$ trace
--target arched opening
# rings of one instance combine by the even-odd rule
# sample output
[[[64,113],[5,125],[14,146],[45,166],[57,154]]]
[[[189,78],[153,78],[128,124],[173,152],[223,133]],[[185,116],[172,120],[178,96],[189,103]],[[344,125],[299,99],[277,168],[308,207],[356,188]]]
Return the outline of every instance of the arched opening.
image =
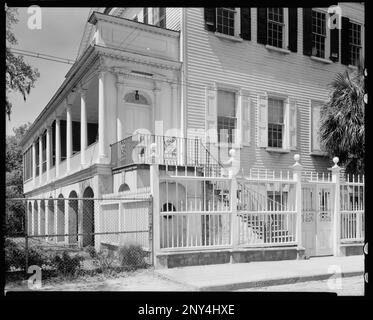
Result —
[[[36,199],[34,202],[34,218],[33,223],[34,221],[33,235],[38,235],[38,202]]]
[[[57,241],[60,242],[64,241],[64,237],[63,235],[65,232],[65,202],[64,198],[62,194],[60,194],[57,201],[57,234],[60,236],[57,236]]]
[[[45,214],[45,202],[46,201],[42,200],[40,202],[40,235],[44,235],[46,234],[45,225],[45,219],[46,221]]]
[[[69,195],[70,200],[69,198],[68,219],[68,233],[70,234],[69,239],[69,244],[73,244],[77,243],[78,239],[78,235],[77,237],[78,231],[78,200],[74,200],[73,198],[77,198],[78,197],[76,192],[72,191]]]
[[[27,226],[28,230],[27,234],[30,236],[32,233],[32,202],[30,201],[28,205],[28,221]]]
[[[130,190],[129,186],[125,183],[124,183],[120,185],[118,192],[130,191]]]
[[[51,237],[48,239],[53,240],[52,235],[55,234],[55,218],[54,201],[50,196],[50,198],[48,201],[48,235]]]
[[[83,246],[94,245],[94,235],[91,233],[94,233],[94,201],[86,198],[93,198],[94,194],[93,190],[89,187],[87,187],[84,192],[82,197],[86,199],[83,200],[83,218],[82,216],[83,232],[84,236],[83,237]]]

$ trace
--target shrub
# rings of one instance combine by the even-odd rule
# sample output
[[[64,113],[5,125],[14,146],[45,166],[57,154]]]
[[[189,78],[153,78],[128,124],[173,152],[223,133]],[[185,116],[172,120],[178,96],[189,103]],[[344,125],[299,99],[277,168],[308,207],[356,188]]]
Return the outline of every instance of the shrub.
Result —
[[[103,250],[95,254],[95,256],[93,261],[98,267],[100,272],[105,273],[103,274],[108,274],[112,271],[116,271],[116,269],[114,266],[115,262],[115,258],[113,254],[112,254],[107,250]]]
[[[26,265],[26,250],[24,245],[19,244],[10,239],[5,239],[5,264],[6,270],[11,270],[12,268],[18,270],[24,270]],[[28,266],[36,265],[42,268],[51,264],[50,257],[42,250],[36,247],[29,247],[28,250]]]
[[[137,245],[131,245],[127,246],[124,246],[120,248],[119,253],[120,263],[122,267],[126,270],[134,270],[147,267],[147,264],[145,260],[146,254],[146,253],[142,248],[141,246]]]
[[[63,251],[62,255],[55,255],[52,261],[52,262],[56,269],[57,273],[64,276],[65,277],[71,277],[76,276],[79,272],[81,268],[81,263],[84,259],[84,258],[78,255],[76,255],[72,257],[69,255],[67,251]]]
[[[90,256],[92,259],[97,258],[97,252],[94,246],[89,245],[89,246],[86,247],[85,250]]]

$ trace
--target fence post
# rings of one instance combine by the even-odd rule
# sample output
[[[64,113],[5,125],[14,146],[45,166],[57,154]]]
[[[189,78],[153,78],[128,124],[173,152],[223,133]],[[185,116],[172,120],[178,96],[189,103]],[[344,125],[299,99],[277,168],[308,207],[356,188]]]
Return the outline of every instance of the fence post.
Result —
[[[339,158],[335,157],[333,158],[334,166],[328,169],[332,172],[332,181],[334,184],[334,192],[333,215],[333,256],[341,256],[340,239],[340,221],[341,217],[340,206],[340,175],[341,167],[338,166]]]
[[[151,148],[150,183],[150,190],[152,195],[153,205],[152,215],[153,217],[153,259],[155,268],[160,268],[161,266],[157,259],[157,255],[160,249],[160,212],[159,181],[159,168],[156,159],[156,149],[157,147],[155,143],[152,143],[150,147]]]
[[[230,164],[229,173],[229,178],[231,179],[230,200],[231,227],[231,241],[232,251],[237,250],[239,243],[239,218],[237,214],[237,180],[236,176],[237,172],[237,164],[235,158],[236,154],[234,149],[229,150],[230,158],[228,162]],[[235,262],[234,256],[234,252],[232,252],[230,260],[231,264]]]
[[[300,154],[295,154],[294,157],[295,163],[292,167],[293,171],[293,178],[296,183],[295,192],[295,200],[296,222],[296,240],[298,247],[298,251],[300,250],[304,250],[304,248],[302,242],[302,186],[301,175],[303,168],[303,167],[299,162],[300,158]]]

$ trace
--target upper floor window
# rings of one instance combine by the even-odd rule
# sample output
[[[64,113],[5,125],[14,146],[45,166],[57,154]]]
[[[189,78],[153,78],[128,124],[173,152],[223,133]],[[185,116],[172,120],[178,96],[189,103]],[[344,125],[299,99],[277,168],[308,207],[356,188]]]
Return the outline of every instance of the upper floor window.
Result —
[[[166,12],[165,8],[143,8],[143,23],[158,26],[164,28],[166,27]]]
[[[235,143],[234,137],[237,124],[236,111],[236,101],[235,92],[222,90],[218,90],[217,100],[218,124],[217,122],[218,136],[218,142],[224,142],[230,144]]]
[[[235,34],[235,27],[234,29],[235,21],[235,8],[229,7],[225,7],[223,8],[217,8],[216,17],[216,22],[217,32],[232,36],[236,35]]]
[[[284,102],[282,99],[270,98],[268,100],[268,147],[279,148],[283,148],[284,130]]]
[[[350,56],[350,64],[355,66],[359,63],[361,55],[362,42],[361,37],[361,24],[351,23],[349,25],[349,36]]]
[[[325,13],[313,10],[312,13],[312,55],[321,58],[325,58],[325,53],[326,31],[326,15]]]
[[[283,46],[284,25],[284,15],[283,8],[268,8],[267,29],[267,43],[272,46],[282,48]]]
[[[24,176],[24,181],[26,181],[32,178],[33,170],[32,148],[33,147],[29,147],[24,154],[23,158]]]

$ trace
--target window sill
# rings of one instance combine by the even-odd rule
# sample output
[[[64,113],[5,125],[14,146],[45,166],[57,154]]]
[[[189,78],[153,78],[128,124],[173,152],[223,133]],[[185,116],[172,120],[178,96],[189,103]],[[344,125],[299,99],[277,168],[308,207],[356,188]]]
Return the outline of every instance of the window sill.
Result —
[[[243,42],[243,39],[237,36],[232,36],[217,32],[213,33],[218,37],[224,39],[230,40],[236,42]]]
[[[285,54],[290,54],[290,50],[276,47],[275,46],[267,45],[265,46],[268,50],[273,51],[274,51]]]
[[[290,153],[290,150],[288,149],[277,148],[267,147],[266,150],[268,152],[278,153],[285,154]]]
[[[358,67],[354,65],[349,64],[348,67],[349,69],[354,70],[354,71],[358,69]]]
[[[309,57],[312,59],[312,60],[326,64],[331,64],[334,62],[328,59],[318,57],[312,56]]]
[[[313,151],[309,154],[312,156],[315,156],[326,157],[329,155],[325,152],[321,151]]]

